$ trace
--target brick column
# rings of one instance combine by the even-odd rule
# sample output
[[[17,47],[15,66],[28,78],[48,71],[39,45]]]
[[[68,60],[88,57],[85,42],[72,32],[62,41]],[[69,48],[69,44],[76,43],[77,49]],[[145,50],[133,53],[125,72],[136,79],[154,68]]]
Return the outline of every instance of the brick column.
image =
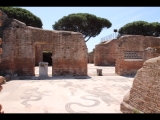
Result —
[[[2,15],[3,13],[0,9],[0,62],[1,64],[1,60],[2,48],[2,44],[1,46],[2,42]]]

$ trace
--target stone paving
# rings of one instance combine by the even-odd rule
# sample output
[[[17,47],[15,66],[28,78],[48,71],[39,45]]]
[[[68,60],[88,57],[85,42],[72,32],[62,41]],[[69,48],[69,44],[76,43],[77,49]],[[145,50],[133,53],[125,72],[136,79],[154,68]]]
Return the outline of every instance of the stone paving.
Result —
[[[48,68],[48,72],[50,76],[48,79],[40,80],[33,80],[29,79],[23,80],[12,80],[3,85],[3,89],[0,93],[0,104],[2,104],[5,113],[121,113],[120,108],[120,104],[123,100],[124,95],[130,90],[133,81],[133,77],[127,77],[119,76],[113,72],[115,72],[115,66],[95,66],[92,64],[88,64],[88,75],[86,78],[82,77],[64,76],[57,76],[51,77],[51,67]],[[102,72],[103,76],[96,76],[96,68],[102,68]],[[38,76],[38,67],[35,67],[35,72]]]

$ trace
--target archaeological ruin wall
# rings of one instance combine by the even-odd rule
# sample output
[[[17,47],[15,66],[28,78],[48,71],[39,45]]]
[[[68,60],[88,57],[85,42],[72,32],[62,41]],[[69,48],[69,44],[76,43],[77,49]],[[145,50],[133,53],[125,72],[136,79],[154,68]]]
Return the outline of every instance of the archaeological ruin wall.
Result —
[[[3,31],[2,32],[3,28],[3,25],[6,18],[6,15],[4,14],[3,13],[0,9],[0,63],[1,63],[2,49],[2,43]]]
[[[118,43],[118,51],[116,63],[115,68],[115,72],[120,75],[135,75],[137,71],[137,70],[141,68],[145,60],[155,57],[159,56],[160,54],[156,53],[157,52],[153,49],[148,49],[146,48],[151,47],[160,46],[160,38],[149,36],[134,35],[130,35],[128,36],[123,36],[119,38]]]
[[[132,87],[129,92],[125,95],[123,101],[120,106],[120,110],[124,113],[160,113],[160,79],[160,56],[158,57],[152,58],[144,62],[143,67],[140,69],[138,71],[133,81],[133,83]]]
[[[115,65],[117,54],[118,50],[117,47],[118,49],[117,43],[117,39],[113,39],[113,40],[108,41],[100,43],[101,44],[96,45],[94,53],[94,65],[97,66],[106,66]]]
[[[53,45],[51,44],[36,44],[34,45],[35,49],[35,66],[38,66],[39,64],[39,62],[43,61],[43,51],[51,51],[52,53]]]
[[[1,65],[2,58],[3,57],[1,57],[3,52],[2,49],[2,44],[3,30],[3,24],[6,18],[6,15],[4,14],[3,13],[0,9],[0,63]],[[2,75],[1,77],[1,71],[0,74],[0,93],[3,88],[2,85],[4,83],[5,79]],[[3,113],[5,112],[3,111],[2,110],[2,106],[0,103],[0,114]]]
[[[94,48],[93,51],[89,53],[88,54],[88,63],[94,63]]]
[[[52,51],[52,75],[87,75],[87,66],[88,58],[87,51],[88,51],[82,34],[77,32],[65,31],[44,30],[42,29],[29,26],[27,26],[23,23],[15,19],[10,19],[8,18],[5,22],[6,25],[3,31],[3,42],[2,46],[4,53],[3,51],[2,58],[2,62],[0,65],[0,71],[5,72],[3,73],[17,74],[20,76],[31,76],[35,75],[34,70],[35,64],[36,64],[42,61],[42,51],[43,51],[47,49]]]

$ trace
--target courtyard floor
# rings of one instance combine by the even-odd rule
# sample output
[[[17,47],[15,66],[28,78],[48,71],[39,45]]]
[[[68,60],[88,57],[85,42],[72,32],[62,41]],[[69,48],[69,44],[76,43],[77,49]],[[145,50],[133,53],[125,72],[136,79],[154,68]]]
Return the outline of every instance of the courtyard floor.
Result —
[[[88,64],[88,78],[81,77],[65,76],[49,77],[48,79],[40,80],[33,80],[29,79],[21,80],[12,80],[2,85],[4,87],[0,93],[0,104],[2,104],[5,113],[121,113],[120,108],[120,104],[123,100],[124,95],[130,90],[133,81],[133,77],[129,77],[119,76],[115,73],[115,66],[95,66],[92,64]],[[96,76],[96,68],[101,68],[103,76]],[[38,67],[35,67],[35,72],[37,76],[39,71]],[[51,75],[51,67],[49,67],[48,70],[49,75]]]

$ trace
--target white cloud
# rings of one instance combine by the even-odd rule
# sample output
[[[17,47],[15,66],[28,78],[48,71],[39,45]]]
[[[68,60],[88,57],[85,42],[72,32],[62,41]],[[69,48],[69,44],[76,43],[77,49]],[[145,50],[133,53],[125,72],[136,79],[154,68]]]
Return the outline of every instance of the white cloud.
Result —
[[[133,7],[124,7],[125,9],[121,11],[121,14],[120,12],[117,8],[117,14],[119,15],[112,15],[114,16],[110,18],[112,19],[122,19],[123,17],[123,19],[128,15],[132,14],[139,11],[140,10],[144,9],[144,7],[137,7],[139,8]],[[116,14],[116,13],[115,12],[115,14]]]
[[[142,14],[137,14],[139,15],[133,16],[133,17],[128,19],[128,22],[131,22],[140,20],[142,18]]]
[[[131,18],[130,18],[126,21],[131,22],[140,20],[147,21],[147,18],[145,17],[154,17],[152,15],[158,11],[155,9],[150,11],[148,10],[142,11],[140,14],[136,15]],[[148,11],[149,11],[149,12],[148,13]]]

